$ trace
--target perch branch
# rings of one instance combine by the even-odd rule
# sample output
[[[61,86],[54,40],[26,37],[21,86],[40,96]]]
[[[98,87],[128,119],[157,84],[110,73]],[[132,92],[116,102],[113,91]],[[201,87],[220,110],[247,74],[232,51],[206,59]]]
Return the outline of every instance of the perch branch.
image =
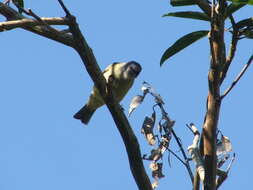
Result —
[[[92,51],[81,32],[76,21],[75,17],[71,15],[67,8],[63,4],[62,0],[58,0],[58,1],[66,13],[66,17],[68,20],[70,31],[72,33],[75,45],[75,49],[78,53],[82,60],[85,66],[87,71],[98,89],[108,108],[111,113],[114,120],[123,140],[127,151],[130,167],[136,183],[140,190],[152,190],[152,186],[144,168],[141,154],[138,141],[124,113],[119,105],[115,100],[112,95],[111,89],[107,91],[106,87],[106,83],[101,71],[96,61],[96,59]]]

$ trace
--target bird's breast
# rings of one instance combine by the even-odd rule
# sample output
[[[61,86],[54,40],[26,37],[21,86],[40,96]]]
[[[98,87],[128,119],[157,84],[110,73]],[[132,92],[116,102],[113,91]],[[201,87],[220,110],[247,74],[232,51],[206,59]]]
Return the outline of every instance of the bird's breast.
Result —
[[[113,90],[114,94],[115,97],[118,102],[120,102],[124,97],[132,86],[134,81],[135,80],[116,80],[114,86]]]

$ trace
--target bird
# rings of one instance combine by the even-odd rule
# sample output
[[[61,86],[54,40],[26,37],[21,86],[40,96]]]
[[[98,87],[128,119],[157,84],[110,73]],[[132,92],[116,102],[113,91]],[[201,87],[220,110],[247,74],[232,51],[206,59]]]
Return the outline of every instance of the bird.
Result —
[[[112,90],[116,101],[119,102],[123,99],[129,90],[132,86],[136,77],[139,75],[142,69],[141,65],[135,61],[130,61],[128,62],[116,62],[111,64],[103,71],[103,75],[105,78],[107,82],[112,76],[113,81],[112,82]],[[105,104],[102,97],[100,95],[98,89],[94,86],[92,91],[87,102],[73,117],[76,119],[80,120],[83,124],[87,125],[89,122],[94,113],[97,109]]]

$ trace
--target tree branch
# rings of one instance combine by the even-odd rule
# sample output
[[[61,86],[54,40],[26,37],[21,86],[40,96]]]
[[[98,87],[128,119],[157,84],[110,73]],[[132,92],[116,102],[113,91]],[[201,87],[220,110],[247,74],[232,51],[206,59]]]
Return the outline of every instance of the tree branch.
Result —
[[[234,87],[240,79],[244,74],[252,62],[253,58],[253,56],[252,54],[247,63],[240,72],[237,76],[236,78],[232,83],[230,87],[226,90],[225,91],[223,95],[221,96],[221,100],[229,94],[229,93]]]
[[[91,49],[88,45],[77,24],[75,17],[71,15],[68,11],[66,17],[69,21],[70,30],[73,36],[75,44],[75,48],[82,60],[90,76],[94,82],[113,117],[115,123],[121,135],[125,145],[128,155],[129,162],[132,173],[138,186],[140,190],[151,190],[152,188],[150,181],[147,175],[143,165],[142,158],[140,150],[138,141],[124,113],[119,105],[115,100],[112,95],[111,90],[107,91],[106,86],[106,82],[97,63],[94,55]]]
[[[22,28],[26,30],[42,36],[50,39],[61,43],[68,46],[73,47],[74,47],[73,37],[71,35],[64,33],[60,31],[56,32],[54,32],[50,30],[45,26],[44,27],[42,22],[41,25],[43,26],[33,26],[33,24],[30,26],[25,26],[27,25],[21,26],[19,27]],[[4,16],[9,21],[13,21],[23,19],[30,19],[28,18],[23,16],[13,9],[9,7],[3,3],[0,2],[0,14]],[[5,24],[7,23],[5,22],[4,22]]]
[[[66,18],[58,19],[60,18],[36,18],[38,15],[32,14],[37,20],[30,19],[18,13],[18,12],[2,3],[0,3],[0,13],[7,18],[8,22],[0,23],[0,25],[3,29],[13,29],[19,27],[37,34],[45,37],[59,42],[73,48],[77,51],[79,55],[82,60],[85,67],[100,93],[111,113],[119,131],[123,139],[128,155],[131,170],[137,184],[140,190],[152,190],[152,187],[143,165],[141,154],[138,142],[136,137],[126,117],[118,103],[115,100],[111,91],[108,87],[99,67],[96,61],[96,59],[92,51],[81,32],[76,21],[75,17],[71,15],[61,0],[58,0],[66,14]],[[72,35],[64,33],[53,28],[52,30],[47,27],[52,24],[56,24],[65,25],[69,26]]]
[[[226,61],[225,49],[224,38],[224,15],[226,2],[223,0],[215,1],[213,0],[212,4],[211,25],[210,40],[211,58],[211,62],[209,71],[208,76],[208,83],[209,89],[207,101],[207,111],[205,117],[203,128],[203,150],[205,173],[204,186],[204,190],[216,190],[216,169],[217,164],[216,147],[216,133],[218,126],[219,115],[220,107],[220,77],[222,65],[224,65]]]
[[[28,27],[32,27],[44,25],[41,22],[36,20],[27,18],[23,18],[23,19],[8,21],[4,22],[0,22],[0,32],[1,32],[18,28]],[[64,18],[59,17],[49,18],[45,17],[44,19],[42,16],[41,20],[49,25],[67,25],[66,19]]]

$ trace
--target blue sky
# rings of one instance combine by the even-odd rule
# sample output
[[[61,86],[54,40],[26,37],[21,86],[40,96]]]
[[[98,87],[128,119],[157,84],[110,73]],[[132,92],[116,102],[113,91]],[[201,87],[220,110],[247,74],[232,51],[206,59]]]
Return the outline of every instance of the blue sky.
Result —
[[[93,85],[78,55],[70,48],[31,33],[18,29],[13,31],[3,32],[0,37],[1,47],[0,81],[1,88],[0,111],[1,115],[0,126],[0,190],[53,190],[57,189],[66,190],[73,189],[77,190],[120,189],[137,189],[129,168],[126,152],[120,136],[106,107],[100,108],[95,114],[87,127],[71,117],[86,101]],[[131,90],[121,103],[127,111],[130,100],[133,96],[141,93],[140,88],[144,80],[152,84],[161,95],[166,103],[165,107],[171,118],[177,121],[174,127],[176,132],[181,139],[185,148],[192,143],[192,135],[184,124],[192,122],[200,129],[204,119],[207,90],[207,76],[209,64],[209,53],[208,40],[205,38],[173,57],[160,68],[159,61],[164,50],[181,36],[196,30],[208,29],[208,24],[202,21],[194,21],[175,18],[161,18],[163,14],[180,10],[198,10],[194,7],[180,8],[172,8],[166,0],[154,1],[134,0],[124,1],[112,0],[102,1],[98,0],[76,1],[64,1],[76,18],[102,69],[112,62],[135,60],[142,64],[143,70]],[[223,133],[231,139],[237,157],[228,179],[220,188],[224,189],[247,189],[252,183],[252,152],[249,147],[252,143],[252,100],[253,92],[250,87],[253,79],[253,68],[250,68],[238,84],[223,102],[220,115],[219,126]],[[166,177],[160,181],[159,189],[177,188],[182,189],[191,188],[189,179],[185,168],[172,156],[170,168],[165,154],[163,172]],[[147,97],[146,101],[134,112],[129,120],[136,134],[141,146],[142,153],[149,153],[150,149],[140,131],[144,116],[152,114],[152,97]],[[252,52],[252,41],[246,40],[240,40],[238,48],[238,52],[227,78],[222,87],[222,91],[227,88],[248,59]],[[56,1],[44,0],[25,0],[26,7],[31,8],[39,15],[44,17],[65,16]],[[241,9],[236,16],[236,20],[251,17],[252,7]],[[173,139],[171,146],[172,150],[179,151]],[[145,162],[149,175],[148,162]]]

